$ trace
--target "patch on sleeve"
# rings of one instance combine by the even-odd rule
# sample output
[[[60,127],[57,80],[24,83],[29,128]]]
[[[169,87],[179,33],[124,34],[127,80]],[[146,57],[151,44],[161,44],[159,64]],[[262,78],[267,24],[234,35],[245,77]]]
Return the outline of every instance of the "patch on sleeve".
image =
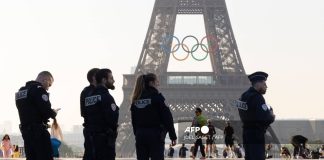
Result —
[[[27,91],[29,90],[25,89],[27,90],[22,90],[18,92],[15,94],[15,98],[16,100],[23,99],[27,98]]]
[[[47,95],[45,94],[43,94],[42,97],[43,100],[47,102],[49,99]]]
[[[146,106],[151,104],[151,99],[142,99],[135,101],[135,103],[134,103],[137,108],[141,109],[146,107]]]
[[[93,95],[95,96],[86,97],[85,100],[85,106],[91,106],[95,104],[99,101],[101,101],[101,96],[99,95]]]
[[[245,111],[248,110],[248,106],[247,103],[239,100],[236,100],[235,103],[235,105],[238,109],[245,110]]]
[[[267,111],[269,107],[268,106],[267,104],[263,104],[262,107],[263,110],[266,111]]]
[[[114,111],[115,111],[117,107],[116,104],[112,103],[111,105],[111,109]]]

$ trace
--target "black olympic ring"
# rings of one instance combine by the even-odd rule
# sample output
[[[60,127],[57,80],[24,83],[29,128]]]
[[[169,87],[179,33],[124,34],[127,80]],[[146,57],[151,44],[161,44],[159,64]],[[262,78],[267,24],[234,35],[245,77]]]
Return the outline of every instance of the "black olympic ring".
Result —
[[[175,59],[179,61],[183,61],[187,59],[189,57],[189,53],[195,60],[200,61],[201,61],[205,60],[210,52],[212,53],[217,49],[218,45],[217,37],[216,39],[213,35],[208,35],[204,37],[199,41],[195,36],[189,35],[183,38],[180,44],[180,41],[178,37],[171,35],[166,35],[162,40],[161,49],[166,53],[172,53],[172,55]],[[194,51],[195,53],[198,49],[200,45],[201,49],[207,54],[204,57],[200,58],[200,59],[194,56]],[[180,48],[180,47],[188,54],[183,58],[179,58],[175,56],[175,52],[177,52]],[[197,43],[190,48],[183,42],[188,38],[193,38],[196,42]],[[167,47],[170,42],[171,44],[173,39],[177,40],[177,44],[169,48]],[[209,48],[202,42],[206,39],[207,40],[209,47],[210,45],[210,51]],[[216,42],[212,44],[211,41],[212,41]]]

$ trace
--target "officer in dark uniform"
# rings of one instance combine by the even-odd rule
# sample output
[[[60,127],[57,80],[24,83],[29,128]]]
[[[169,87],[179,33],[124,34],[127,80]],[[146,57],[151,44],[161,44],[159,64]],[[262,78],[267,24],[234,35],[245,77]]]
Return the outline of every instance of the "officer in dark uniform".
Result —
[[[133,93],[132,97],[131,114],[134,136],[135,134],[137,159],[142,160],[147,160],[150,158],[153,160],[160,160],[164,159],[164,148],[166,133],[169,132],[169,136],[171,140],[171,144],[173,147],[176,143],[177,136],[176,135],[173,122],[173,118],[169,108],[165,103],[165,99],[162,95],[157,89],[159,82],[156,75],[152,73],[148,73],[150,74],[140,75],[137,79]]]
[[[98,68],[94,68],[90,70],[89,70],[87,74],[87,80],[89,81],[90,85],[84,88],[82,92],[81,91],[80,100],[80,106],[81,116],[84,117],[85,107],[85,98],[91,96],[93,93],[95,89],[96,83],[95,77],[96,73],[100,70]],[[92,137],[87,137],[85,133],[83,133],[85,138],[84,145],[85,150],[84,153],[83,160],[93,159],[91,153],[92,153],[91,150],[92,150],[91,147],[92,147],[90,139]],[[83,126],[85,126],[84,123]]]
[[[19,114],[21,125],[20,123],[20,128],[24,142],[24,146],[27,160],[53,160],[53,155],[49,132],[47,130],[48,126],[47,123],[50,118],[54,119],[57,114],[57,110],[53,110],[51,107],[51,104],[49,100],[49,94],[47,91],[54,81],[51,73],[47,71],[44,71],[39,73],[35,81],[31,81],[27,82],[25,86],[21,87],[15,96],[16,104]]]
[[[113,86],[114,81],[113,76],[111,70],[107,69],[100,69],[96,74],[97,85],[93,93],[89,96],[85,98],[84,119],[84,131],[85,137],[89,137],[90,141],[91,156],[93,156],[88,159],[95,160],[114,160],[116,155],[115,150],[115,144],[117,136],[117,132],[119,112],[119,108],[116,104],[114,99],[109,93],[108,89],[115,89],[114,84]]]
[[[264,72],[256,72],[248,76],[249,80],[251,81],[252,85],[247,91],[242,94],[241,98],[237,101],[237,105],[239,112],[240,117],[243,124],[243,142],[245,150],[246,156],[245,154],[245,159],[250,160],[260,160],[265,159],[265,138],[264,136],[269,125],[274,122],[275,116],[271,107],[267,105],[263,96],[266,92],[267,87],[266,82],[268,74]]]
[[[89,86],[85,87],[82,91],[80,97],[80,106],[81,116],[84,117],[84,104],[85,98],[91,95],[95,89],[96,85],[96,76],[95,78],[96,73],[100,70],[97,68],[92,68],[92,69],[88,71],[87,75],[87,79],[89,83]]]

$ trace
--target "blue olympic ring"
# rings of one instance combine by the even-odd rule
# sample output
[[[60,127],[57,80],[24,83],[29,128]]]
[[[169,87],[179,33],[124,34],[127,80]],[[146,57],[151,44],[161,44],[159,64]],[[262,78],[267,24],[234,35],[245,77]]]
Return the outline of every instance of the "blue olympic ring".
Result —
[[[180,40],[176,36],[170,35],[166,35],[162,40],[161,49],[162,49],[164,53],[172,53],[172,55],[175,59],[179,61],[183,61],[187,59],[191,53],[192,58],[198,61],[202,61],[206,59],[208,57],[208,53],[216,51],[217,47],[218,47],[218,43],[217,39],[213,36],[212,35],[208,35],[204,37],[199,41],[195,36],[189,35],[183,38],[180,44]],[[179,58],[175,56],[175,52],[177,52],[180,48],[180,47],[188,54],[183,58]],[[194,54],[194,52],[196,52],[198,50],[199,46],[206,54],[205,56],[201,58],[197,58]],[[188,38],[192,38],[197,42],[190,48],[183,42]],[[172,47],[172,42],[174,38],[177,42],[177,44]],[[204,44],[203,43],[204,39],[206,39],[208,43],[208,46],[207,46]],[[210,42],[212,41],[216,42],[214,44]],[[170,48],[166,46],[170,46],[171,44],[171,47]],[[208,47],[209,45],[210,47],[210,51]]]

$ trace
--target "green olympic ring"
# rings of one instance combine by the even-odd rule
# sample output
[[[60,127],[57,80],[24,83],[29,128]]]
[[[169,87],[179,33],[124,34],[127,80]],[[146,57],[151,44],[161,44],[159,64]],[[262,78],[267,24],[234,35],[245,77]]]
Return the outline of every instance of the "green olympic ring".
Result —
[[[192,58],[193,58],[198,61],[202,61],[206,59],[208,55],[208,52],[204,52],[207,54],[202,58],[200,59],[195,57],[194,54],[194,52],[191,52],[191,54]],[[198,46],[200,45],[202,49],[203,47],[203,46],[208,49],[208,48],[205,44],[199,43],[201,44],[196,44],[191,48],[195,48],[193,47]],[[199,47],[196,47],[197,48]]]

